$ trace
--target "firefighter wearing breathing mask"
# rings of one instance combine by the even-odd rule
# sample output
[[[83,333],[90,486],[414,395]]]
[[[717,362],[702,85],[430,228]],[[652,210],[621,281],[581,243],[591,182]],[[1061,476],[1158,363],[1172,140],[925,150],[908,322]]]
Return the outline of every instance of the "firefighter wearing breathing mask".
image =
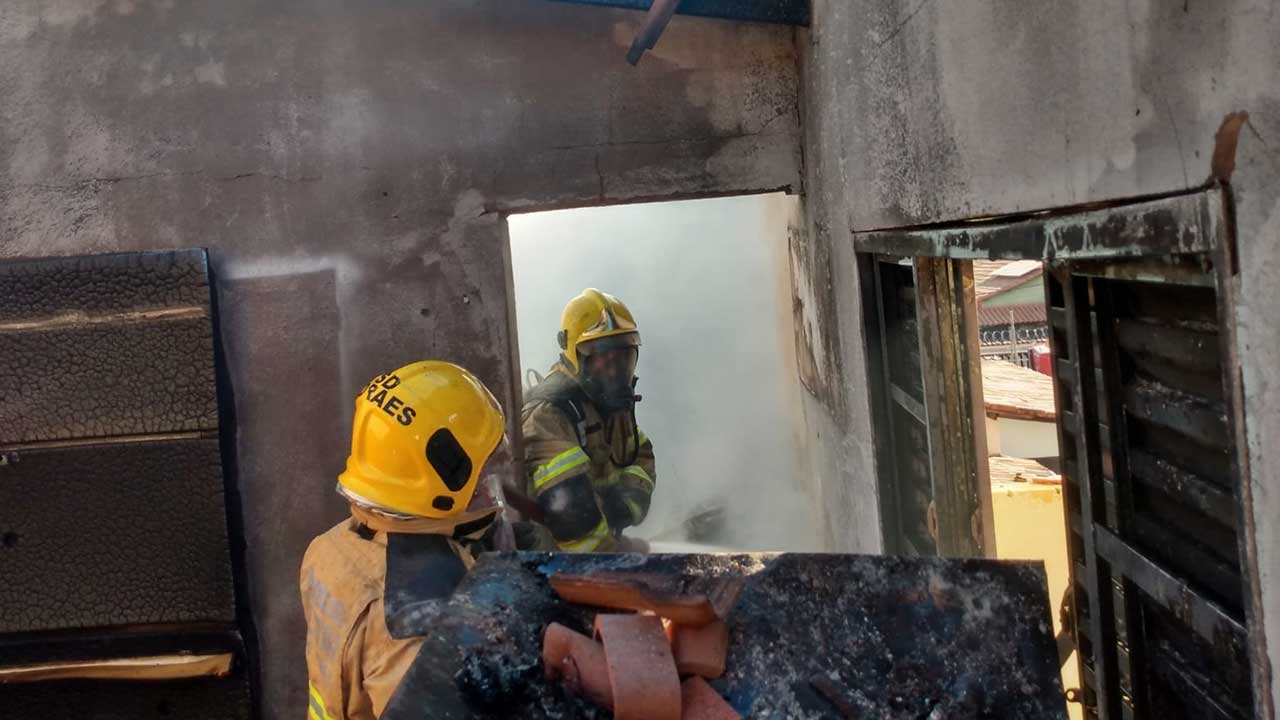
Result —
[[[526,495],[537,503],[539,524],[550,533],[520,533],[521,548],[585,552],[607,552],[632,548],[621,536],[622,529],[640,524],[646,518],[655,484],[654,452],[651,442],[638,427],[635,414],[635,374],[640,338],[633,315],[619,299],[595,289],[586,289],[564,308],[558,340],[563,353],[545,380],[532,389],[522,409],[522,430],[525,448]]]
[[[306,655],[309,684],[308,720],[370,720],[380,717],[423,642],[408,629],[415,626],[410,617],[435,599],[445,600],[473,563],[473,555],[491,544],[502,505],[496,476],[487,465],[504,438],[504,416],[492,394],[469,371],[445,362],[417,362],[373,379],[356,399],[351,451],[336,490],[350,503],[350,516],[311,542],[301,568],[301,592],[307,628]]]

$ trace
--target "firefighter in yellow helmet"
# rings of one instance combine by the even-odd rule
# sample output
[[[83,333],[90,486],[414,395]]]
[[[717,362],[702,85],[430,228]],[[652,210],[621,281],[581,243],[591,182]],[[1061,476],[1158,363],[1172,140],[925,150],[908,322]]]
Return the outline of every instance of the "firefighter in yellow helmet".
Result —
[[[589,288],[570,301],[563,312],[558,341],[563,352],[546,379],[531,391],[522,409],[522,431],[525,445],[526,495],[537,503],[536,520],[550,533],[529,532],[530,524],[522,524],[521,547],[579,552],[605,552],[632,548],[621,536],[622,529],[640,524],[646,518],[655,486],[655,464],[652,444],[635,421],[635,371],[641,338],[630,310],[614,296]]]
[[[351,450],[336,490],[349,501],[352,515],[311,542],[301,567],[301,592],[307,628],[306,654],[309,688],[308,720],[372,720],[380,716],[415,657],[423,639],[412,634],[412,613],[426,602],[447,597],[473,564],[473,553],[491,541],[502,505],[496,479],[486,465],[504,438],[504,416],[492,394],[468,371],[445,362],[417,362],[373,379],[356,398]]]

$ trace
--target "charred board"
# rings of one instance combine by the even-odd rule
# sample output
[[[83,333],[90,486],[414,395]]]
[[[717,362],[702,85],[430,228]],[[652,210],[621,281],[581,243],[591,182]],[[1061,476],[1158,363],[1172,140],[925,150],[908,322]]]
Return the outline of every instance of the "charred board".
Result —
[[[744,587],[728,616],[730,639],[726,673],[710,685],[742,715],[757,718],[899,718],[952,717],[997,718],[1066,718],[1043,567],[1031,562],[839,555],[775,554],[709,555],[587,555],[520,553],[485,555],[451,598],[423,606],[417,619],[425,645],[384,715],[384,719],[537,717],[556,718],[609,718],[609,714],[545,681],[540,663],[541,632],[553,620],[586,634],[598,609],[558,601],[549,585],[551,575],[602,572],[650,573],[694,581],[711,577],[744,577]]]
[[[169,720],[173,718],[188,720],[249,720],[251,713],[249,680],[241,671],[227,677],[213,677],[157,682],[137,682],[74,680],[6,685],[0,685],[0,720],[33,720],[37,718],[92,718],[96,720]]]
[[[221,444],[214,305],[205,250],[187,250],[0,261],[0,609],[0,670],[19,673],[26,665],[62,664],[60,672],[92,675],[113,662],[161,655],[230,654],[236,661],[230,677],[183,680],[47,680],[0,683],[0,718],[239,718],[251,715],[253,676],[241,630],[251,630],[246,608],[237,605],[236,569],[228,523],[229,511]]]

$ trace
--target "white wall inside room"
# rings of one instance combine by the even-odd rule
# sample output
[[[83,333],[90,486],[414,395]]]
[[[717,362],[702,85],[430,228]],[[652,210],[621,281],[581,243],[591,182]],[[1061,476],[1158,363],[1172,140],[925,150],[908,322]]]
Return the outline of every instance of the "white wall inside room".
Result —
[[[637,419],[654,444],[657,460],[657,488],[648,520],[629,533],[657,541],[682,541],[681,523],[696,507],[719,502],[727,511],[729,535],[725,545],[740,550],[822,550],[820,515],[813,500],[798,490],[808,468],[799,384],[795,370],[786,224],[796,199],[780,194],[580,209],[513,215],[509,220],[521,367],[545,373],[560,354],[556,339],[563,304],[589,286],[621,297],[634,313],[641,331]]]
[[[1057,430],[1056,424],[1051,421],[1033,421],[1002,417],[997,421],[1000,452],[1005,455],[1022,458],[1042,458],[1057,457],[1059,453]]]

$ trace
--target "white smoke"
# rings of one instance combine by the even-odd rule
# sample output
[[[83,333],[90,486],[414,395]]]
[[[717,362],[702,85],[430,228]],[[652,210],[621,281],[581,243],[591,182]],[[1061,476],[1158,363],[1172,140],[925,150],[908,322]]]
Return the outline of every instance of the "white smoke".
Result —
[[[639,422],[656,447],[658,484],[648,521],[630,534],[668,541],[682,541],[681,524],[697,508],[719,504],[727,510],[727,545],[740,550],[821,550],[820,522],[799,489],[806,466],[805,437],[795,370],[785,221],[794,199],[783,195],[757,196],[532,213],[509,217],[521,363],[543,374],[560,354],[556,339],[562,305],[585,288],[593,286],[622,298],[636,315],[643,341],[637,373],[642,400],[637,411]]]

